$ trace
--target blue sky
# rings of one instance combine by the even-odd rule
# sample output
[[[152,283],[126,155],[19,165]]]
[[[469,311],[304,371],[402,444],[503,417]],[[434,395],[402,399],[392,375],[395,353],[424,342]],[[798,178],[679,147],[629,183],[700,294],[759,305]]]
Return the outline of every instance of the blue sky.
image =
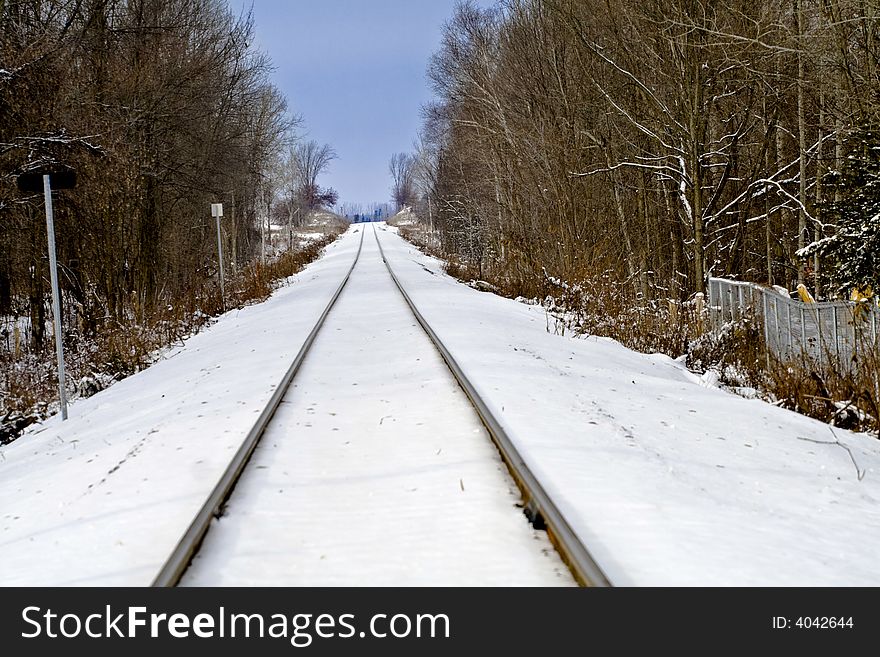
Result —
[[[258,46],[272,57],[276,69],[272,79],[285,94],[292,110],[303,117],[308,138],[333,145],[339,156],[320,182],[338,190],[341,202],[365,203],[390,200],[390,183],[386,165],[394,152],[410,151],[421,125],[420,107],[432,97],[425,74],[430,56],[439,46],[443,24],[453,13],[456,0],[229,0],[230,7],[237,13],[253,5]],[[495,0],[478,0],[481,6],[491,6]]]

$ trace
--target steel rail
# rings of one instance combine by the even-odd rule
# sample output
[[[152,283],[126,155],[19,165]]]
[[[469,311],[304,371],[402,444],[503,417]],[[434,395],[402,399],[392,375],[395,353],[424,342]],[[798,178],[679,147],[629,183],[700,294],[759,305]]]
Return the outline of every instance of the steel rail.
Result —
[[[562,559],[569,567],[578,583],[584,586],[608,587],[613,585],[524,460],[506,431],[490,410],[449,350],[425,319],[401,283],[384,252],[374,225],[374,235],[383,261],[391,277],[416,319],[430,339],[473,406],[521,491],[527,515],[535,526],[539,528],[543,524]]]
[[[212,520],[221,515],[221,509],[228,499],[288,389],[298,371],[331,310],[345,287],[358,261],[363,245],[365,228],[361,228],[361,240],[356,255],[348,271],[314,326],[262,412],[232,459],[218,482],[151,584],[154,587],[169,587],[177,585],[200,547],[209,529]]]

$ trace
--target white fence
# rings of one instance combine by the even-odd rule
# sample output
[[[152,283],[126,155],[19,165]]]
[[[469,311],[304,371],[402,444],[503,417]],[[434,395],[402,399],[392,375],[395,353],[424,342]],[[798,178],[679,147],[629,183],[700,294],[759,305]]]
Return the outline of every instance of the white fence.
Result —
[[[712,329],[718,331],[725,322],[741,319],[750,309],[752,315],[762,320],[765,342],[770,350],[782,359],[804,355],[818,361],[837,358],[841,364],[851,363],[866,345],[877,345],[880,310],[875,302],[858,304],[844,301],[804,303],[757,284],[710,277],[709,284],[709,310]]]

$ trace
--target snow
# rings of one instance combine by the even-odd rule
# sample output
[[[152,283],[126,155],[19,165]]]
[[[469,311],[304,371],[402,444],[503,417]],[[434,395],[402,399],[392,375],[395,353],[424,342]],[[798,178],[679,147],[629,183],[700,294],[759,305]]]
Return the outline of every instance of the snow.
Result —
[[[23,315],[0,315],[0,327],[11,335],[16,329],[23,334],[30,329],[30,317]]]
[[[202,549],[181,583],[185,585],[239,586],[416,585],[440,586],[509,585],[575,585],[572,577],[543,532],[533,531],[519,507],[520,495],[478,417],[396,289],[382,261],[369,226],[362,254],[350,280],[328,319],[220,519],[214,521]]]
[[[364,259],[300,373],[303,379],[279,412],[279,422],[254,457],[255,466],[211,536],[187,583],[203,584],[213,568],[221,576],[210,583],[244,583],[243,567],[260,583],[567,583],[543,536],[524,524],[507,476],[456,389],[392,294],[370,246],[371,227],[358,224],[266,302],[228,313],[154,366],[72,406],[68,423],[52,417],[0,452],[0,585],[148,585],[219,477],[350,264],[362,229],[368,230]],[[880,585],[875,546],[880,542],[880,440],[839,430],[757,400],[746,400],[716,388],[665,356],[636,354],[607,339],[576,339],[549,334],[544,310],[461,285],[442,272],[441,265],[379,225],[385,251],[413,299],[499,417],[525,459],[615,585]],[[285,567],[259,570],[253,563],[274,555],[287,559]],[[278,489],[292,501],[284,512],[267,504]],[[290,549],[274,545],[263,532],[278,526]],[[375,561],[387,564],[384,573],[373,573]],[[266,512],[248,511],[251,502]]]
[[[29,430],[0,454],[0,585],[148,585],[218,479],[281,378],[350,265],[360,236],[356,229],[327,248],[325,256],[291,279],[293,284],[279,289],[267,302],[232,311],[153,366],[71,406],[69,421],[62,424],[57,416]]]
[[[878,585],[880,576],[875,550],[880,541],[880,442],[869,436],[838,430],[795,413],[707,386],[672,359],[635,353],[610,340],[569,338],[548,334],[542,309],[467,288],[442,273],[441,263],[418,252],[388,229],[381,232],[386,254],[419,308],[514,438],[518,448],[610,578],[616,585]]]
[[[317,241],[324,238],[326,234],[319,232],[315,232],[313,233],[302,233],[298,234],[299,240],[303,243],[307,243],[311,241]]]
[[[412,210],[410,207],[405,207],[389,219],[388,223],[394,226],[412,226],[419,223],[417,215]]]

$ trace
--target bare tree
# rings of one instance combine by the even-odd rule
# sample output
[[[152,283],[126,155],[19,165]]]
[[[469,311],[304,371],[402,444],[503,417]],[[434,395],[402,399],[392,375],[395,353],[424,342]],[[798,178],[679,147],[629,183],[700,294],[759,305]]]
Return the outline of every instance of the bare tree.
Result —
[[[327,170],[330,164],[337,156],[333,148],[329,144],[320,145],[314,140],[297,144],[294,149],[292,161],[298,180],[300,195],[305,199],[311,199],[319,196],[319,190],[317,182],[320,175]]]
[[[254,25],[250,15],[234,16],[224,4],[210,0],[19,0],[0,4],[0,173],[8,180],[16,172],[42,162],[64,163],[78,172],[77,190],[59,203],[57,228],[63,296],[77,312],[77,323],[85,333],[100,331],[104,323],[142,320],[155,310],[197,300],[216,277],[216,238],[205,215],[211,201],[228,204],[223,234],[233,247],[227,251],[239,265],[251,260],[258,250],[258,192],[274,154],[281,148],[292,126],[283,95],[269,83],[270,60],[252,47]],[[20,195],[11,184],[0,188],[0,316],[27,305],[32,309],[31,335],[34,350],[42,346],[45,290],[43,235],[31,219],[39,209],[39,197]]]
[[[841,169],[843,136],[856,125],[877,125],[876,3],[857,0],[775,0],[766,3],[726,0],[706,4],[687,0],[581,2],[577,0],[505,0],[489,11],[463,1],[452,16],[429,72],[438,101],[426,108],[419,165],[431,169],[418,175],[418,193],[428,197],[424,209],[435,218],[442,247],[525,294],[538,294],[547,275],[570,281],[609,271],[644,296],[684,296],[703,290],[708,276],[726,275],[795,286],[799,277],[817,284],[818,259],[805,269],[801,251],[808,229],[817,241],[834,228],[819,221],[823,172]]]
[[[416,164],[415,159],[412,155],[405,153],[395,153],[391,158],[389,164],[389,172],[392,177],[392,200],[399,212],[404,206],[412,205],[416,197],[415,183],[416,171]]]

